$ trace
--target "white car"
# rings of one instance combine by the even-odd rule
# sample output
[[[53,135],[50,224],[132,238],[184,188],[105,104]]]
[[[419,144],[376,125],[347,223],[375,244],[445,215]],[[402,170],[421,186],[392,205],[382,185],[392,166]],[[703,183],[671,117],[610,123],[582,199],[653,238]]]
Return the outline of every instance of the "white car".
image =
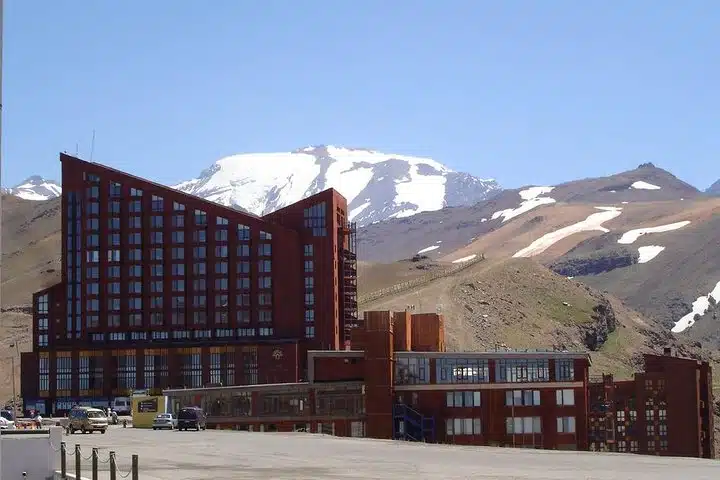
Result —
[[[177,426],[177,419],[170,413],[160,413],[154,418],[152,426],[153,430],[163,429],[167,429],[174,430]]]
[[[13,430],[17,427],[15,427],[15,422],[7,419],[3,417],[0,417],[0,430]]]

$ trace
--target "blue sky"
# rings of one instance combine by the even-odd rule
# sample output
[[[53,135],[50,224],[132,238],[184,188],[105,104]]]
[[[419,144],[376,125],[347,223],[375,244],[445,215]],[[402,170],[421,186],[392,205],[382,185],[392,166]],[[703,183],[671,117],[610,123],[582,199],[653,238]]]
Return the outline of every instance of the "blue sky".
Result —
[[[720,65],[717,48],[720,43],[720,1],[685,1],[443,0],[331,0],[95,1],[5,0],[3,185],[15,184],[33,173],[59,179],[58,151],[89,155],[93,128],[96,132],[95,160],[166,184],[190,178],[224,155],[245,152],[286,151],[313,143],[375,148],[387,152],[429,156],[457,170],[498,179],[504,187],[550,183],[617,172],[650,160],[703,189],[720,177]]]

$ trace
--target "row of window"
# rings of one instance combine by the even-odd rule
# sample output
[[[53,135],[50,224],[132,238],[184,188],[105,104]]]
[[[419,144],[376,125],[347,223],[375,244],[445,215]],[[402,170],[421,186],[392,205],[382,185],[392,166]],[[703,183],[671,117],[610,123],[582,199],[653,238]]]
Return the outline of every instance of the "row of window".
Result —
[[[538,416],[532,417],[506,417],[506,434],[542,434],[542,419]],[[556,418],[556,433],[571,434],[576,433],[576,420],[574,416],[562,416]]]
[[[541,403],[539,390],[507,390],[505,397],[505,406],[539,406]],[[446,407],[477,407],[481,406],[481,391],[452,391],[446,393]],[[556,405],[561,406],[571,406],[575,405],[574,390],[568,389],[556,390]]]
[[[489,382],[489,364],[487,359],[455,357],[451,358],[439,358],[436,362],[436,383],[457,383],[462,384],[485,383]],[[550,381],[549,368],[549,361],[545,359],[497,359],[495,365],[496,381],[512,383],[545,382]],[[430,379],[429,370],[429,358],[419,356],[404,356],[399,358],[396,363],[396,378],[398,384],[416,384],[429,383]],[[573,360],[559,359],[555,361],[555,381],[573,381],[575,376]]]

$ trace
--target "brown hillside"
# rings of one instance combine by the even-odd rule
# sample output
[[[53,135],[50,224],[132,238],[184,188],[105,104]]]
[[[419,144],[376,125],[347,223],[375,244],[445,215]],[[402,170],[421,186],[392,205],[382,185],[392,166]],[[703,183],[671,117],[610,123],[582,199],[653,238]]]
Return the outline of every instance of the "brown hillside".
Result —
[[[60,277],[60,204],[59,199],[43,202],[32,202],[5,195],[2,202],[3,215],[2,228],[2,265],[0,276],[0,349],[3,353],[0,357],[0,403],[12,397],[11,356],[15,355],[15,349],[9,346],[17,341],[21,351],[29,351],[31,347],[30,329],[31,325],[31,317],[28,313],[32,299],[32,293],[58,281]],[[15,358],[16,389],[19,394],[20,370],[19,359]]]
[[[585,337],[597,324],[595,308],[608,302],[613,308],[617,326],[597,352],[592,352],[594,372],[610,372],[625,377],[638,367],[640,352],[661,351],[664,344],[675,344],[670,335],[648,319],[625,307],[617,300],[603,296],[585,285],[555,274],[536,262],[526,259],[482,262],[454,276],[437,280],[423,287],[379,300],[366,306],[365,310],[392,309],[403,309],[408,305],[415,305],[416,311],[442,311],[446,319],[446,339],[448,348],[455,351],[492,349],[502,345],[512,348],[557,348],[575,350],[587,349]]]

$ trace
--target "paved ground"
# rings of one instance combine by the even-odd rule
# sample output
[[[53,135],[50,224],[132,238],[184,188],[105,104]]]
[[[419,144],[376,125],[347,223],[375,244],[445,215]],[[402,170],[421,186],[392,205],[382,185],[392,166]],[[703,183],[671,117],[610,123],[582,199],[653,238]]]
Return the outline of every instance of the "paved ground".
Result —
[[[110,448],[116,452],[122,475],[129,473],[131,454],[139,454],[140,480],[269,479],[394,479],[411,478],[415,479],[580,480],[658,480],[686,478],[695,480],[720,478],[720,461],[642,456],[626,454],[607,454],[432,445],[362,439],[341,438],[314,434],[255,433],[223,431],[189,432],[124,429],[115,427],[105,434],[63,436],[70,449],[77,442],[86,447],[82,454],[90,456],[90,446],[100,447],[100,457],[105,459]],[[83,476],[90,476],[90,461],[83,461]],[[100,480],[109,479],[107,472],[101,472]],[[67,461],[72,472],[74,467],[74,458]]]

